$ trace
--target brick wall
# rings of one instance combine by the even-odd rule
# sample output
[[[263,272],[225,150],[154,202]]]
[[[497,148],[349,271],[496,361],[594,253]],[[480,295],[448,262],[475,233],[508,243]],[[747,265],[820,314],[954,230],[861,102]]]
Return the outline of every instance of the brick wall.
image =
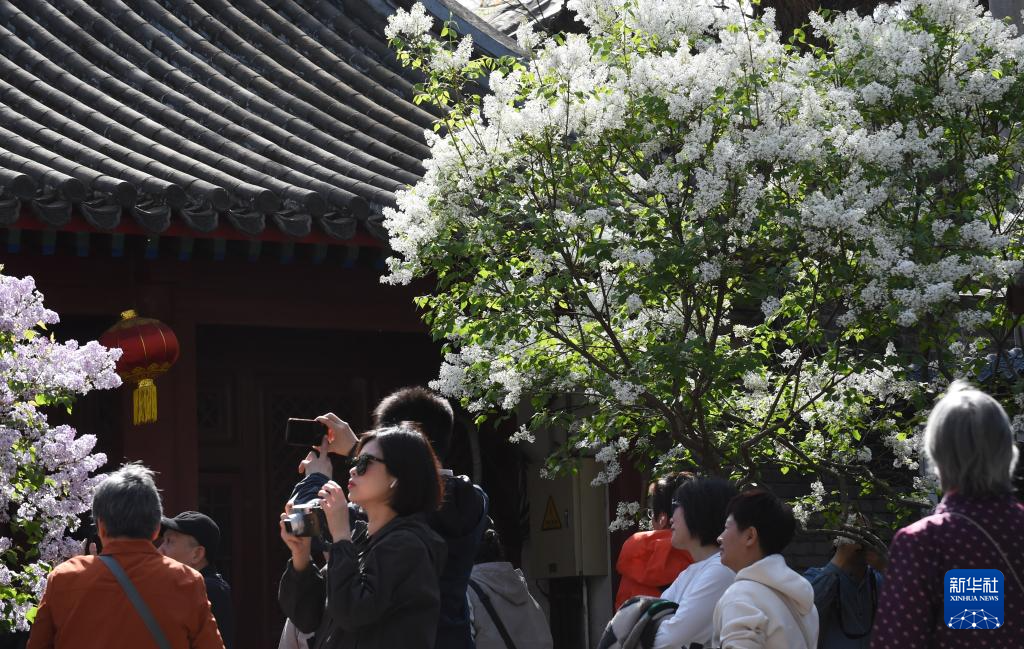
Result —
[[[789,566],[800,573],[809,567],[822,566],[829,561],[834,551],[831,538],[823,534],[813,534],[800,530],[784,554]],[[789,500],[808,494],[814,478],[792,472],[785,475],[775,471],[765,475],[762,482],[782,499]],[[898,523],[894,515],[888,511],[885,498],[871,498],[858,500],[859,508],[874,519],[889,521],[888,529],[876,531],[884,540],[888,540],[903,523]],[[821,521],[812,516],[810,520],[810,526],[820,525]]]

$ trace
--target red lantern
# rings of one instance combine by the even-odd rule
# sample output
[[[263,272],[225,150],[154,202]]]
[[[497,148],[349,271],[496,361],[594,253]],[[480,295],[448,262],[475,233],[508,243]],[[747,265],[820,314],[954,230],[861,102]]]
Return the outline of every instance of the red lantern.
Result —
[[[122,349],[122,355],[115,367],[123,381],[137,383],[133,396],[133,421],[135,425],[155,422],[157,418],[157,394],[154,379],[168,370],[178,360],[180,348],[177,338],[169,327],[156,319],[139,317],[133,309],[121,313],[122,320],[110,328],[98,339],[105,347]]]

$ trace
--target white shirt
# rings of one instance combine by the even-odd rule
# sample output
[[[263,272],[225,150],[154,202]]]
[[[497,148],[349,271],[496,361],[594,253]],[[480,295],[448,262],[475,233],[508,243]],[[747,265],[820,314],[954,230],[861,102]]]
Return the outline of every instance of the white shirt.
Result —
[[[688,649],[693,642],[708,646],[712,638],[714,605],[733,582],[736,573],[721,563],[720,553],[716,552],[709,557],[693,564],[682,571],[670,587],[662,594],[662,598],[677,602],[679,607],[673,616],[661,624],[655,638],[653,649]]]

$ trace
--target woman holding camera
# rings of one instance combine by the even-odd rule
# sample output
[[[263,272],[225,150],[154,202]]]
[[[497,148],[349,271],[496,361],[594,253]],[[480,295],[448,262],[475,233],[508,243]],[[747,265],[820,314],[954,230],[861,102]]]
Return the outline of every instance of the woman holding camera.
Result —
[[[279,601],[285,614],[301,632],[315,632],[312,649],[391,649],[398,647],[413,649],[432,649],[440,607],[438,579],[445,556],[445,542],[427,525],[427,514],[439,506],[442,496],[439,463],[428,441],[409,423],[375,430],[364,435],[355,451],[348,484],[349,498],[366,512],[367,522],[350,523],[346,494],[334,480],[326,483],[318,495],[332,539],[327,566],[318,572],[310,560],[310,538],[291,535],[284,525],[291,505],[281,517],[281,536],[293,555],[280,583]]]

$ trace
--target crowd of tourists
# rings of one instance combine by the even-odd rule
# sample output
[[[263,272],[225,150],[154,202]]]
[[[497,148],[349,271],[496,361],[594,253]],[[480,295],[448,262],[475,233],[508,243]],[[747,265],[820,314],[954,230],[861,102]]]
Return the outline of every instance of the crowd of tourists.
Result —
[[[754,648],[777,649],[920,649],[967,647],[1006,649],[1024,646],[1024,555],[1016,550],[1024,533],[1024,507],[1013,495],[1013,477],[1018,455],[1010,420],[995,398],[958,381],[932,409],[924,432],[924,450],[930,469],[937,474],[944,494],[931,514],[896,533],[888,549],[873,547],[840,537],[830,563],[799,574],[788,567],[782,555],[797,531],[792,510],[766,489],[738,491],[728,481],[682,474],[661,479],[651,486],[651,530],[633,535],[624,546],[616,566],[622,575],[616,603],[619,610],[606,632],[607,647],[623,646],[644,617],[642,609],[659,610],[640,645],[659,649]],[[992,569],[1003,572],[1004,619],[967,629],[944,616],[944,595],[947,570]],[[669,614],[657,603],[663,599],[672,602]]]
[[[823,649],[979,647],[1005,649],[1024,646],[1024,554],[1017,549],[1024,532],[1024,507],[1013,497],[1012,480],[1017,457],[1011,422],[995,398],[956,382],[930,413],[924,436],[924,452],[945,493],[931,514],[896,533],[887,550],[841,537],[829,564],[797,574],[782,557],[798,529],[792,510],[764,487],[743,489],[721,478],[682,473],[658,480],[650,489],[651,530],[635,534],[625,543],[616,565],[621,575],[615,613],[600,643],[601,649],[640,647],[660,649]],[[341,418],[329,413],[319,418],[326,435],[298,466],[300,476],[280,516],[280,536],[291,555],[279,583],[278,601],[288,620],[278,641],[280,649],[546,649],[554,645],[547,620],[521,572],[506,560],[489,514],[487,494],[468,478],[443,468],[453,429],[453,409],[443,397],[416,386],[391,394],[373,410],[373,428],[359,437]],[[56,567],[49,577],[31,632],[28,649],[79,649],[156,646],[162,649],[232,649],[235,635],[229,588],[215,569],[219,531],[214,521],[196,511],[165,518],[151,470],[131,463],[107,476],[95,489],[92,511],[101,545]],[[964,629],[945,618],[943,595],[947,570],[984,569],[1002,571],[1004,616],[992,629]],[[338,471],[330,456],[344,458]]]

